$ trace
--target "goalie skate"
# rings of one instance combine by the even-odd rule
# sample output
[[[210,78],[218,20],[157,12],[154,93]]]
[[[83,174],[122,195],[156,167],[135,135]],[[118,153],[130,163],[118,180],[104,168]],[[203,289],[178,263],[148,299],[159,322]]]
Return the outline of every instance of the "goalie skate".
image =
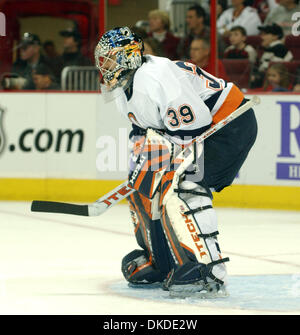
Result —
[[[225,285],[221,285],[217,283],[213,282],[205,284],[203,281],[195,283],[184,285],[174,285],[169,288],[169,296],[172,298],[188,298],[207,299],[224,298],[230,296],[226,289]]]

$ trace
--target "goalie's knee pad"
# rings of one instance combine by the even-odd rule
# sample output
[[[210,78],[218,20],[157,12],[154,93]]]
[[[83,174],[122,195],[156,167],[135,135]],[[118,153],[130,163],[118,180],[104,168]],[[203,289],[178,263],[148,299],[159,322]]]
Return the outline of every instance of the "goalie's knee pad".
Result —
[[[184,266],[180,271],[180,273],[185,270],[184,263],[204,264],[201,268],[202,280],[207,280],[203,277],[205,273],[209,278],[222,282],[226,282],[226,269],[223,263],[229,259],[222,260],[219,246],[217,240],[218,231],[217,230],[217,219],[216,214],[212,206],[212,201],[209,193],[206,188],[190,181],[184,181],[179,184],[178,189],[170,189],[164,201],[163,212],[163,216],[164,228],[169,236],[173,251],[173,254],[177,262],[178,269]],[[200,275],[196,266],[196,270],[190,271],[186,278],[190,281],[198,281]],[[177,278],[181,278],[180,274]]]
[[[160,272],[159,270],[155,269],[152,263],[147,254],[144,250],[134,250],[124,257],[122,261],[121,269],[124,276],[127,281],[134,284],[148,284],[156,282],[161,282],[165,279],[166,275]]]

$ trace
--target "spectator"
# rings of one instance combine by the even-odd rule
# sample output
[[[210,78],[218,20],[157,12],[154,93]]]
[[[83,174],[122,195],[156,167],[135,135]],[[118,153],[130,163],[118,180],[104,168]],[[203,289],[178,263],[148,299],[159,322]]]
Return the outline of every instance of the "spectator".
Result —
[[[260,17],[263,22],[264,20],[270,11],[278,5],[276,1],[278,0],[254,0],[252,6],[252,7],[256,8]]]
[[[297,69],[295,82],[294,86],[293,91],[298,92],[300,92],[300,65]]]
[[[217,20],[217,26],[219,33],[225,36],[228,36],[230,29],[235,26],[242,26],[246,29],[247,35],[257,35],[259,32],[257,27],[261,25],[261,21],[256,9],[245,5],[245,0],[232,0],[232,8],[225,10]]]
[[[55,82],[55,78],[49,67],[43,64],[39,64],[33,71],[33,81],[37,90],[60,90],[60,86]]]
[[[43,43],[43,47],[44,53],[46,58],[51,59],[59,57],[59,55],[56,50],[56,48],[53,42],[54,41],[48,40]]]
[[[144,20],[140,20],[136,22],[134,27],[140,29],[144,30],[146,33],[147,35],[149,32],[149,22]]]
[[[41,53],[41,43],[40,39],[37,35],[26,32],[23,36],[19,45],[20,51],[20,59],[13,64],[11,72],[19,77],[24,79],[17,81],[21,84],[15,87],[10,87],[16,89],[35,89],[35,87],[32,76],[32,72],[38,65],[43,64],[48,65],[46,59]]]
[[[168,14],[166,12],[159,10],[153,10],[149,12],[149,30],[150,28],[149,37],[154,38],[161,43],[164,53],[166,57],[172,60],[178,59],[177,50],[178,44],[180,39],[176,37],[169,31],[170,27],[170,22]]]
[[[60,35],[64,37],[64,41],[63,44],[64,51],[61,57],[62,65],[62,67],[71,66],[92,66],[92,62],[82,54],[80,50],[81,46],[81,37],[78,31],[74,29],[70,28],[68,29],[60,32]]]
[[[281,26],[283,30],[285,36],[291,34],[291,28],[294,23],[295,25],[295,21],[292,20],[293,13],[300,12],[300,7],[298,3],[300,1],[296,0],[278,0],[279,4],[280,5],[276,7],[272,10],[270,12],[267,16],[264,23],[266,25],[270,25],[273,23],[275,23]]]
[[[196,38],[204,38],[208,40],[210,39],[210,28],[204,24],[207,16],[205,11],[202,6],[196,5],[189,7],[189,8],[186,14],[186,21],[189,32],[187,36],[181,39],[179,44],[178,51],[179,59],[185,60],[189,58],[189,53],[191,42]],[[221,35],[218,34],[218,52],[221,57],[223,54],[225,47],[224,41]]]
[[[151,37],[149,37],[143,40],[144,44],[144,50],[143,54],[147,55],[147,54],[156,56],[160,56],[163,57],[164,55],[162,48],[161,43],[155,39]]]
[[[190,62],[198,66],[205,71],[209,73],[213,74],[213,70],[212,65],[209,61],[210,51],[210,46],[209,41],[203,38],[195,38],[192,42],[190,48],[190,58],[189,62]],[[224,79],[224,80],[228,80],[228,76],[227,76],[225,68],[221,60],[217,59],[217,66],[218,72],[215,77],[220,77]]]
[[[260,31],[261,29],[262,47],[264,48],[264,52],[261,57],[259,64],[258,69],[256,69],[252,77],[251,84],[252,88],[261,87],[263,81],[264,75],[266,71],[269,66],[270,62],[291,61],[293,57],[292,53],[286,48],[282,41],[283,35],[283,31],[281,27],[275,24],[271,25],[258,27]]]
[[[266,75],[266,79],[264,85],[264,91],[281,92],[291,91],[289,76],[288,70],[284,64],[280,63],[271,64],[267,71]]]
[[[219,18],[222,13],[226,10],[227,10],[228,6],[228,4],[227,0],[218,0],[217,7],[217,17]]]
[[[130,29],[133,33],[137,35],[143,40],[145,40],[148,36],[148,35],[147,31],[143,28],[139,27],[135,25],[136,26],[130,27]]]
[[[247,45],[246,42],[247,35],[246,31],[243,27],[239,26],[236,26],[232,28],[231,27],[229,36],[230,46],[225,50],[224,54],[224,58],[235,59],[249,59],[249,61],[253,64],[256,62],[257,54],[256,50],[250,45]]]
[[[62,60],[56,49],[55,45],[54,45],[53,41],[48,40],[43,43],[43,48],[45,56],[45,58],[47,62],[51,67],[52,71],[56,78],[56,81],[60,82],[60,74],[62,67]]]

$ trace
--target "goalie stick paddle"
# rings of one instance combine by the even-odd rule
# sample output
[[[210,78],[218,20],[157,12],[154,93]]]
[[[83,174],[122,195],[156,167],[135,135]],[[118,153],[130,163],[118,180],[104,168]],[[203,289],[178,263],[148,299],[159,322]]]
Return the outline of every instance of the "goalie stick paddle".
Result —
[[[31,211],[36,212],[58,213],[85,216],[97,216],[102,214],[108,209],[133,193],[135,190],[130,186],[128,181],[126,181],[118,186],[107,194],[97,200],[93,203],[86,205],[79,205],[61,202],[47,201],[36,200],[32,201]],[[220,129],[232,121],[252,107],[260,103],[260,98],[257,96],[253,96],[250,100],[233,112],[223,120],[211,127],[201,135],[195,138],[191,143],[181,154],[183,157],[185,151],[189,146],[196,142],[200,143]]]
[[[36,200],[32,201],[31,211],[36,212],[59,213],[66,214],[70,214],[82,216],[97,216],[103,213],[109,208],[128,196],[135,191],[128,183],[128,181],[126,181],[102,197],[91,204],[85,205],[79,205],[67,203],[50,201],[46,201]]]

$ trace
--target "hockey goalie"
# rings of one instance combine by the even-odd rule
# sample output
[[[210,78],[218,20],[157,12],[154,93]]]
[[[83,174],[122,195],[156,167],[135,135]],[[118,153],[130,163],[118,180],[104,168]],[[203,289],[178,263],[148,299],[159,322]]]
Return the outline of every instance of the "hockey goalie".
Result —
[[[127,27],[117,27],[105,33],[101,38],[95,49],[95,62],[101,74],[101,90],[105,99],[115,99],[118,109],[132,124],[132,130],[130,134],[131,152],[129,175],[129,183],[136,191],[130,195],[129,204],[135,235],[139,247],[124,257],[121,265],[122,273],[131,286],[149,284],[158,282],[175,297],[197,296],[202,298],[226,297],[227,272],[225,263],[230,259],[222,258],[218,238],[217,216],[212,204],[213,192],[219,192],[231,184],[245,160],[256,139],[257,125],[254,112],[251,108],[229,124],[201,143],[192,141],[213,125],[225,118],[247,101],[240,90],[234,84],[211,75],[193,64],[181,61],[173,62],[166,58],[147,55],[143,54],[143,41]]]

